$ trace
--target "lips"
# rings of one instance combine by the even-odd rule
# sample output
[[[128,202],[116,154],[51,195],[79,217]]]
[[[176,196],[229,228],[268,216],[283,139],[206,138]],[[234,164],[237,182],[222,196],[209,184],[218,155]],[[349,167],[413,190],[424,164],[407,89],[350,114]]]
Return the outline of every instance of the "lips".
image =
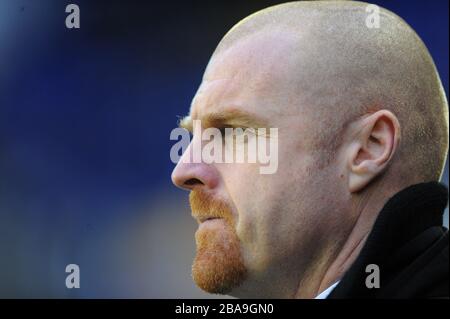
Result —
[[[199,223],[201,223],[212,220],[219,219],[219,217],[215,217],[211,216],[210,217],[206,216],[204,217],[202,217],[198,218]]]

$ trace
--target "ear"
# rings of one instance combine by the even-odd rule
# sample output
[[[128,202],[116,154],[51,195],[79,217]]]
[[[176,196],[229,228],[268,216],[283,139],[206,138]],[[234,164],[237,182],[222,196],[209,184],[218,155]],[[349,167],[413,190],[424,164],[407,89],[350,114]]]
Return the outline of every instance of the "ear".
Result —
[[[365,117],[356,122],[354,128],[355,129],[349,149],[347,160],[349,171],[348,186],[351,193],[360,191],[379,175],[384,171],[397,149],[398,144],[400,137],[400,125],[396,116],[391,112],[387,110],[380,110]]]

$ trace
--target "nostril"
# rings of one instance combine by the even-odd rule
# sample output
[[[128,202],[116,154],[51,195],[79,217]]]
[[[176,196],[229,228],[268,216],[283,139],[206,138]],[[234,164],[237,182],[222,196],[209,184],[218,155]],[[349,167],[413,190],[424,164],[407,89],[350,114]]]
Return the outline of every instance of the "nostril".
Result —
[[[195,178],[192,178],[190,179],[184,182],[186,183],[183,184],[190,186],[200,184],[204,185],[203,184],[199,179]]]

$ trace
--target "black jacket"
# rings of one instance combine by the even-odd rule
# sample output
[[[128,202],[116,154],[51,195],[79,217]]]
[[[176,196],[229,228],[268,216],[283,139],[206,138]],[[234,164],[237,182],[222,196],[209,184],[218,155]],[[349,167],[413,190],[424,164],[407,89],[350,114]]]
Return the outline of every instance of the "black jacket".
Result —
[[[448,201],[448,190],[444,185],[434,182],[413,185],[399,192],[388,201],[381,211],[365,244],[356,260],[335,288],[328,297],[329,299],[338,298],[449,298],[449,243],[448,230],[442,226],[443,214]],[[379,272],[379,288],[367,288],[366,283],[366,277],[375,274],[374,269],[365,269],[370,264],[378,265]],[[369,282],[374,283],[374,279]]]

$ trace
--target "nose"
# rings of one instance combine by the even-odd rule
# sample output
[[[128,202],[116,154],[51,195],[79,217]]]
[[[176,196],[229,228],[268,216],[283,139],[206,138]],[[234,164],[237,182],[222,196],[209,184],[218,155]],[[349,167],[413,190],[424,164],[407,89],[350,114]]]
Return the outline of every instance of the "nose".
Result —
[[[190,158],[191,144],[180,159],[173,171],[171,177],[173,184],[178,187],[189,191],[194,189],[200,187],[211,189],[215,188],[219,182],[219,174],[216,168],[211,164],[207,164],[203,162],[197,163],[193,163],[187,159]]]

